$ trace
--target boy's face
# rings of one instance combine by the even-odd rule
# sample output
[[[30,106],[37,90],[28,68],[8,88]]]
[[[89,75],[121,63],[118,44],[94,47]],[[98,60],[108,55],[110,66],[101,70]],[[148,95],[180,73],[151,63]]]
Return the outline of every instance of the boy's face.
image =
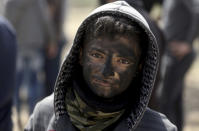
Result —
[[[83,69],[83,75],[86,82],[89,86],[90,89],[98,96],[105,98],[112,98],[115,96],[120,94],[127,89],[131,82],[134,76],[138,66],[138,62],[140,58],[139,54],[138,56],[138,51],[140,54],[140,50],[138,47],[138,42],[133,40],[129,41],[129,40],[123,37],[119,37],[121,38],[111,40],[106,38],[96,39],[93,40],[85,44],[85,46],[83,49],[83,53],[81,58],[81,62]]]

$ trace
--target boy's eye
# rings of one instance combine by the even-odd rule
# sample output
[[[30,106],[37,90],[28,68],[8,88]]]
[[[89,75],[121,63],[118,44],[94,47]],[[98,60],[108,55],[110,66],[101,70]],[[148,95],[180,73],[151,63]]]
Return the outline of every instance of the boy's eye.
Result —
[[[126,64],[127,65],[131,64],[131,61],[127,59],[121,58],[116,61],[121,64]]]
[[[96,53],[90,53],[90,56],[97,58],[103,58],[103,56],[99,53],[98,53],[94,52]]]

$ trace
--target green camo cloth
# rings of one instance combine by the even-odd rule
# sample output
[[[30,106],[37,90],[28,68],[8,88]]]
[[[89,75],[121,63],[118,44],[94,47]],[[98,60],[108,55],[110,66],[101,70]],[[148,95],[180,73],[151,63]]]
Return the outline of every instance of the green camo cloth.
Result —
[[[97,111],[90,107],[84,102],[82,101],[76,92],[76,91],[70,88],[67,92],[65,102],[66,100],[66,105],[67,111],[70,117],[70,119],[73,125],[74,125],[81,131],[100,131],[104,129],[113,123],[117,121],[124,112],[124,110],[119,111],[110,113],[105,113],[101,111]]]

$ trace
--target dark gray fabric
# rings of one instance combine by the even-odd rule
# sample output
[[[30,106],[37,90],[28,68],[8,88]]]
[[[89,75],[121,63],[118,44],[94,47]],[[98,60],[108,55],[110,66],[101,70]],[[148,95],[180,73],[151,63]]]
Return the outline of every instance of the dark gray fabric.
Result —
[[[12,125],[11,114],[13,97],[15,88],[16,72],[16,45],[16,39],[14,31],[9,22],[4,18],[0,16],[0,101],[0,130],[2,129],[7,131],[11,131],[12,129]]]
[[[148,108],[145,112],[143,117],[141,121],[136,129],[136,131],[147,131],[145,130],[150,131],[176,131],[177,129],[177,128],[173,126],[171,122],[168,120],[166,116],[162,114]],[[156,123],[155,126],[152,124]]]

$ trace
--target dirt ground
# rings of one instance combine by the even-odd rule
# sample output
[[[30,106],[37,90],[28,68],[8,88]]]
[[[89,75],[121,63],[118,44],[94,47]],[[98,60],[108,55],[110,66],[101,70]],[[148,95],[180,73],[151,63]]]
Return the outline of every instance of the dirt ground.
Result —
[[[187,75],[186,80],[186,84],[187,86],[185,90],[184,101],[185,99],[185,126],[184,131],[199,131],[199,76],[198,78],[199,70],[199,58],[198,56],[192,67]],[[69,44],[73,40],[75,32],[76,32],[77,28],[81,22],[88,14],[94,7],[90,8],[69,8],[69,11],[68,15],[64,29],[65,29],[65,32],[69,39]],[[22,128],[27,123],[28,119],[27,108],[25,104],[22,109],[21,115],[20,115],[22,119]],[[12,117],[14,121],[14,131],[20,131],[20,130],[17,125],[17,118],[15,108],[13,108],[13,117]],[[64,55],[67,50],[68,49],[65,49],[63,55],[64,57]],[[70,47],[70,44],[67,45],[66,48]],[[80,14],[81,11],[81,15],[77,15]],[[197,49],[199,49],[198,46]]]
[[[197,55],[197,58],[195,62],[187,75],[186,80],[186,86],[184,95],[185,95],[184,99],[185,103],[185,131],[199,131],[199,76],[198,78],[199,70],[199,58]]]

